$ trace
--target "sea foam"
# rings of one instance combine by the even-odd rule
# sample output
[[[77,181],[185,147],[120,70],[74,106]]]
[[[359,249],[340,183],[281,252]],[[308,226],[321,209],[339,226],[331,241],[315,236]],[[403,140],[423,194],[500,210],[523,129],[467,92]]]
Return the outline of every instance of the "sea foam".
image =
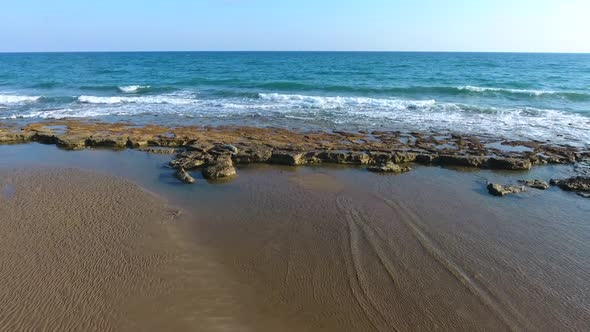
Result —
[[[42,96],[32,96],[12,95],[0,94],[0,104],[12,104],[28,102],[33,102],[37,101],[42,98],[40,97]]]
[[[545,90],[538,90],[516,89],[503,88],[489,87],[467,86],[462,86],[457,88],[460,90],[464,90],[474,92],[499,92],[517,94],[522,94],[538,96],[546,95],[550,95],[557,94],[557,91]]]
[[[124,104],[128,103],[139,104],[171,104],[180,105],[191,104],[196,102],[196,100],[172,95],[145,96],[139,97],[108,96],[95,96],[83,95],[78,97],[78,101],[82,103],[95,104]]]
[[[131,85],[127,86],[120,86],[118,87],[119,91],[123,92],[124,93],[137,93],[149,90],[151,87],[148,85]]]

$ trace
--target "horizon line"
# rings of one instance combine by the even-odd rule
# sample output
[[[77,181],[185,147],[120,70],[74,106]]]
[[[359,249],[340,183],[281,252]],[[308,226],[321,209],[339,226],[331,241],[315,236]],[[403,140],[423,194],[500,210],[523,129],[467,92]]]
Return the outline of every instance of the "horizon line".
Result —
[[[484,54],[590,54],[590,52],[556,51],[437,51],[433,50],[429,51],[419,50],[79,50],[77,51],[0,51],[0,54],[32,54],[55,53],[142,53],[461,53]]]

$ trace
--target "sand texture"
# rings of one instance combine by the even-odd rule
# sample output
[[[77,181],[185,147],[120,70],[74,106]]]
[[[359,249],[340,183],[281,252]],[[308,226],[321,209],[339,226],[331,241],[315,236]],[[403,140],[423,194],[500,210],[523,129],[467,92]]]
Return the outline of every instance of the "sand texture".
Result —
[[[0,232],[1,236],[0,263],[0,308],[0,330],[10,331],[23,330],[99,330],[104,331],[131,324],[125,321],[129,302],[138,298],[147,299],[161,293],[166,284],[155,272],[174,261],[176,253],[165,246],[167,224],[173,220],[173,213],[164,203],[129,182],[77,170],[45,171],[0,173]]]

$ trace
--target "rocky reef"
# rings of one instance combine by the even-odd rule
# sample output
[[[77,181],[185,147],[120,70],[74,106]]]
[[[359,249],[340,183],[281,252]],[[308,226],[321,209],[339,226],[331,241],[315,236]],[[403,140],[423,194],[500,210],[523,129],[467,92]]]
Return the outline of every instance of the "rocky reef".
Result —
[[[168,166],[176,170],[176,176],[185,183],[195,182],[188,171],[200,170],[205,178],[214,180],[236,176],[236,164],[265,163],[296,166],[326,163],[356,165],[361,165],[374,172],[402,173],[410,170],[409,163],[446,166],[525,171],[536,165],[551,164],[572,164],[590,160],[590,150],[571,146],[555,145],[545,142],[504,140],[492,137],[481,137],[443,133],[404,133],[396,131],[350,132],[339,131],[329,132],[301,132],[278,128],[264,128],[231,126],[209,127],[189,126],[169,127],[153,125],[141,126],[125,123],[106,123],[91,121],[60,120],[39,122],[20,127],[13,124],[0,123],[0,144],[10,144],[32,142],[55,145],[64,149],[76,150],[85,148],[136,149],[151,153],[170,154],[175,156]],[[543,183],[527,182],[523,185],[536,188],[545,187]]]

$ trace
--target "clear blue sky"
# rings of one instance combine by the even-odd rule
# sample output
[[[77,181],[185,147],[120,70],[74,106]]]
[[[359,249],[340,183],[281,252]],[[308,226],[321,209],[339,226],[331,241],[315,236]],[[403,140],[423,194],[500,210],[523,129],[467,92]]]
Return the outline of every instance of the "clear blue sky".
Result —
[[[0,51],[115,51],[126,50],[381,50],[404,51],[479,51],[590,52],[590,0],[159,0],[4,0],[0,8]]]

